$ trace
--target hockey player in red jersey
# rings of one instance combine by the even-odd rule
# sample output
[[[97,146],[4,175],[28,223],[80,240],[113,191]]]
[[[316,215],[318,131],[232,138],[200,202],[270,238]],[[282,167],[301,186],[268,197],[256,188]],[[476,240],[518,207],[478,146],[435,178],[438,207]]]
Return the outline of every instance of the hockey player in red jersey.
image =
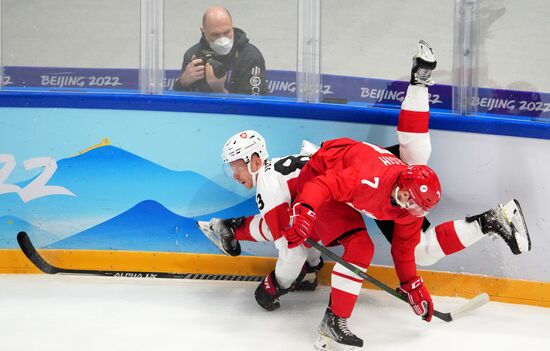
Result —
[[[387,150],[377,146],[348,139],[338,139],[325,142],[319,152],[304,166],[308,158],[293,155],[279,160],[279,171],[291,176],[286,186],[273,188],[281,192],[281,206],[271,204],[269,209],[278,208],[276,219],[267,226],[262,214],[245,218],[222,220],[214,217],[207,225],[213,239],[225,254],[238,255],[240,251],[238,240],[257,241],[279,239],[288,224],[290,216],[283,211],[293,204],[293,228],[287,232],[291,247],[303,247],[300,243],[309,235],[320,236],[325,245],[344,245],[344,259],[365,271],[372,257],[373,247],[360,213],[374,217],[383,233],[392,244],[392,253],[401,282],[400,291],[409,298],[414,311],[429,321],[433,308],[429,294],[416,272],[415,264],[430,265],[442,258],[471,245],[488,235],[499,235],[508,245],[515,255],[530,250],[530,240],[520,207],[516,199],[478,215],[444,223],[429,229],[429,222],[422,218],[439,200],[437,176],[428,168],[408,165],[426,165],[431,151],[428,123],[429,119],[428,86],[433,84],[430,74],[436,63],[432,51],[426,43],[420,42],[411,73],[411,84],[403,101],[397,129],[399,149],[392,147]],[[348,330],[347,323],[362,285],[362,279],[337,263],[332,272],[331,302],[319,329],[320,333],[316,346],[320,349],[360,347],[364,342]],[[251,162],[252,157],[242,157],[241,169],[233,169],[234,178],[247,188],[251,188],[260,176]],[[316,260],[305,264],[306,277],[301,282],[316,284]],[[263,291],[259,288],[262,296],[268,296],[275,306],[279,306],[277,289],[270,288]],[[258,207],[264,203],[263,191],[258,191]],[[267,276],[265,287],[272,287],[273,279]],[[361,161],[361,154],[371,155],[368,161]],[[359,154],[353,157],[347,151]],[[270,229],[276,231],[276,235],[270,234]],[[418,180],[429,181],[426,185]],[[368,173],[361,173],[364,167]]]
[[[526,225],[518,202],[514,200],[478,215],[461,220],[447,222],[423,232],[424,217],[440,202],[441,187],[436,173],[426,165],[430,151],[428,128],[429,111],[428,104],[428,86],[432,85],[431,73],[436,64],[432,49],[421,40],[418,53],[414,58],[410,85],[399,116],[398,133],[401,160],[387,150],[374,145],[345,138],[326,141],[303,168],[298,179],[298,194],[293,203],[290,227],[283,232],[291,247],[299,246],[312,234],[317,235],[326,246],[342,245],[344,249],[343,259],[363,271],[367,270],[373,256],[374,248],[360,213],[379,221],[391,221],[391,233],[384,233],[391,243],[391,253],[400,284],[397,290],[406,297],[414,312],[429,322],[433,313],[433,304],[429,293],[416,271],[416,263],[431,264],[443,257],[465,248],[488,234],[496,234],[503,238],[515,254],[530,250],[530,241]],[[347,325],[362,285],[361,277],[337,263],[332,272],[330,301],[319,329],[319,336],[314,346],[319,350],[352,350],[363,346],[363,341],[349,330]],[[335,215],[341,218],[339,222],[334,219]]]
[[[374,251],[374,246],[366,229],[361,213],[378,220],[392,220],[394,224],[391,254],[401,284],[398,290],[405,295],[416,313],[429,322],[433,312],[433,305],[429,292],[416,272],[415,249],[419,242],[424,216],[436,206],[441,196],[441,188],[436,173],[427,166],[408,166],[388,151],[373,145],[344,138],[324,142],[320,150],[315,153],[303,169],[297,181],[304,183],[294,203],[291,226],[284,234],[291,248],[300,245],[314,232],[326,246],[343,245],[344,249],[343,259],[363,271],[369,267]],[[348,330],[346,321],[351,315],[363,281],[359,276],[338,263],[334,266],[332,274],[330,303],[320,328],[320,336],[316,344],[318,348],[325,349],[328,343],[341,344],[354,347],[362,347],[363,341]],[[335,223],[333,209],[337,209],[340,221]]]

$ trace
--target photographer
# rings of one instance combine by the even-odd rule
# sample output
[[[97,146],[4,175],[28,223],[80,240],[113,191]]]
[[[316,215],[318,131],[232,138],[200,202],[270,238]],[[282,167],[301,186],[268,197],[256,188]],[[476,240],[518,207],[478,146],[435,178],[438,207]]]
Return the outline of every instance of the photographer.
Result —
[[[183,91],[229,93],[257,95],[267,95],[267,84],[265,80],[265,61],[260,51],[254,45],[250,44],[245,32],[238,28],[233,27],[231,15],[227,9],[219,6],[214,6],[207,9],[203,16],[200,41],[185,52],[181,74],[174,84],[174,90]]]

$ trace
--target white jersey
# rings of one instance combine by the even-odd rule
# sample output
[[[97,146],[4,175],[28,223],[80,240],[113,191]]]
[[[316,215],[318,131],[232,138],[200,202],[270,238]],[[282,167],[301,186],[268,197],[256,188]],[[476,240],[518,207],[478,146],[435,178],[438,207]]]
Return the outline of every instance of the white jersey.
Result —
[[[275,273],[279,285],[283,288],[289,288],[299,275],[306,260],[312,267],[319,263],[320,252],[312,248],[307,248],[303,245],[292,249],[288,249],[288,242],[281,232],[289,226],[290,217],[289,212],[292,201],[296,194],[296,181],[301,169],[309,159],[310,156],[292,155],[281,158],[277,158],[266,162],[265,166],[258,172],[256,183],[256,200],[260,214],[255,216],[250,223],[250,235],[257,241],[273,241],[279,252]]]

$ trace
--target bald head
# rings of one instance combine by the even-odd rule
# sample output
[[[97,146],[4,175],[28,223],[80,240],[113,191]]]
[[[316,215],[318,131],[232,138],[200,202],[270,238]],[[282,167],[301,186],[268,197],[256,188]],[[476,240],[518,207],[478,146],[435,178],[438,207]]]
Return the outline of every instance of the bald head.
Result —
[[[228,10],[223,7],[219,6],[210,6],[205,12],[203,16],[202,23],[203,28],[210,25],[216,25],[222,22],[229,23],[232,27],[232,19],[231,15]]]
[[[202,25],[201,30],[209,43],[213,42],[217,39],[222,37],[226,37],[233,40],[233,28],[232,19],[230,14],[228,10],[223,7],[219,6],[212,6],[207,9],[203,16]]]

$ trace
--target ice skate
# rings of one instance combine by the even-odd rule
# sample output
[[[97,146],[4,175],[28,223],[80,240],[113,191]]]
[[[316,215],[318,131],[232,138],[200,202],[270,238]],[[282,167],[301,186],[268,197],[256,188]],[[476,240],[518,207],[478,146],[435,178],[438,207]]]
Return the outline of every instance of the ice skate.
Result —
[[[347,319],[336,316],[331,310],[330,308],[327,308],[323,319],[318,329],[319,335],[314,345],[316,350],[327,351],[349,351],[358,350],[363,347],[363,340],[352,333],[347,326]]]
[[[300,282],[296,286],[294,289],[296,291],[314,291],[318,284],[317,275],[324,265],[324,262],[321,257],[319,264],[315,266],[310,266],[306,261],[305,266],[305,272],[304,276]]]
[[[201,221],[197,222],[199,227],[204,234],[224,253],[231,256],[236,256],[240,255],[241,251],[240,243],[234,239],[234,234],[233,229],[239,227],[242,223],[245,217],[241,217],[237,218],[231,218],[226,220],[219,218],[212,218],[209,222]]]
[[[513,199],[504,205],[500,205],[481,214],[465,218],[467,222],[478,222],[484,234],[493,235],[497,235],[503,239],[515,255],[531,250],[531,241],[523,214],[519,202]]]
[[[426,86],[426,87],[434,85],[435,81],[431,77],[431,73],[435,68],[437,64],[432,48],[424,41],[420,40],[418,44],[418,50],[413,59],[413,66],[411,72],[411,77],[410,84],[415,85]]]
[[[307,140],[303,140],[302,143],[299,155],[302,156],[311,156],[321,148],[317,145]]]

